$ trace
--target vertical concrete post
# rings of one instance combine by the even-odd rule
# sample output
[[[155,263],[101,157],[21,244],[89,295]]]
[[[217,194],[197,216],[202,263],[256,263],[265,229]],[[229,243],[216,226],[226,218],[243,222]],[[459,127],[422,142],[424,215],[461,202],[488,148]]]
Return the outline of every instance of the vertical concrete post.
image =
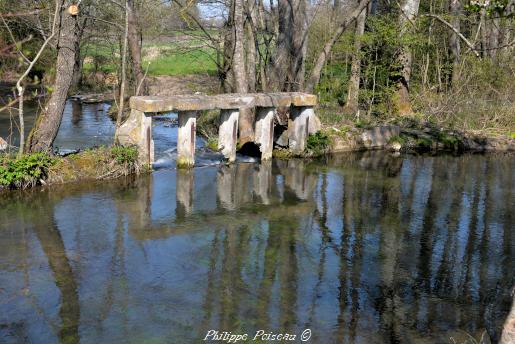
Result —
[[[154,161],[154,141],[152,137],[152,117],[145,114],[145,113],[141,112],[141,136],[140,152],[142,152],[144,157],[144,161],[146,161],[150,166]]]
[[[255,142],[259,145],[261,153],[261,160],[267,160],[272,158],[273,145],[274,131],[273,121],[274,117],[274,108],[268,107],[258,108],[256,112],[255,133]]]
[[[178,217],[184,216],[190,214],[193,210],[193,204],[194,182],[194,172],[191,170],[178,169],[176,176],[176,191],[177,213]]]
[[[220,121],[219,134],[218,147],[229,162],[234,162],[236,158],[236,151],[238,130],[238,126],[239,110],[235,109],[231,109],[229,110],[221,110]]]
[[[291,106],[291,123],[293,127],[289,129],[289,146],[291,150],[294,154],[300,154],[304,151],[306,144],[307,139],[309,132],[309,126],[310,116],[314,115],[312,107],[299,107]]]
[[[177,160],[177,168],[188,168],[193,167],[195,159],[196,124],[196,111],[182,111],[178,113],[179,125],[178,132],[177,153],[178,151]]]

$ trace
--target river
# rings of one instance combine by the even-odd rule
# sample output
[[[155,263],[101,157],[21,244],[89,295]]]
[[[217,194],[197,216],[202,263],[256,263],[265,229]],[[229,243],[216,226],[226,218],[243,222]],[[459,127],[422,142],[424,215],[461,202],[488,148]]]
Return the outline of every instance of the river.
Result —
[[[159,163],[153,174],[106,182],[74,184],[0,194],[0,342],[82,343],[183,343],[202,342],[209,330],[228,331],[253,337],[256,331],[297,334],[297,343],[303,330],[311,329],[311,343],[464,343],[471,336],[478,340],[485,331],[495,340],[510,306],[515,256],[515,173],[515,156],[504,154],[448,156],[392,155],[383,151],[338,155],[311,162],[298,160],[258,163],[243,159],[230,166],[217,164],[218,157],[201,149],[199,166],[190,171],[176,171],[173,165],[173,139],[177,132],[170,115],[157,122],[154,128]],[[74,118],[73,103],[68,104],[59,135],[61,150],[110,142],[113,124],[104,112],[107,105],[84,105]]]

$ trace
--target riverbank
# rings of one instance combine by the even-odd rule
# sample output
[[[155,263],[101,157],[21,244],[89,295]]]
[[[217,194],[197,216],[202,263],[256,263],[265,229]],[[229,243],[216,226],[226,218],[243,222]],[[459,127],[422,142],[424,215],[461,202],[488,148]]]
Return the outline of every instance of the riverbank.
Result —
[[[383,149],[402,152],[439,152],[444,151],[449,152],[508,152],[515,151],[515,138],[504,135],[487,136],[483,133],[476,133],[444,128],[425,122],[412,122],[408,125],[383,125],[364,127],[365,128],[347,126],[335,127],[326,127],[321,131],[330,138],[329,152],[334,153],[349,151]]]
[[[295,156],[286,148],[277,143],[272,154],[274,158],[285,160],[293,158],[311,158],[340,153],[373,150],[381,150],[402,153],[424,153],[437,154],[447,152],[458,154],[469,152],[515,152],[515,139],[501,136],[489,137],[440,128],[426,124],[419,123],[411,126],[387,125],[371,126],[363,128],[347,125],[338,127],[332,126],[323,126],[319,132],[308,137],[307,146],[303,154]],[[23,189],[41,185],[63,184],[80,181],[106,180],[140,173],[149,169],[138,160],[137,147],[111,146],[113,147],[102,146],[71,154],[53,157],[41,153],[25,155],[20,158],[0,153],[0,189]],[[207,146],[216,151],[215,140],[209,139]]]
[[[316,134],[309,136],[306,150],[300,157],[308,158],[321,156],[327,154],[373,150],[381,150],[406,153],[430,153],[434,154],[451,152],[457,154],[469,152],[476,153],[501,152],[515,152],[515,139],[501,135],[497,136],[489,136],[429,126],[417,127],[403,127],[396,125],[384,125],[370,126],[363,128],[345,125],[338,127],[326,127]],[[274,149],[273,157],[281,159],[287,159],[295,157],[288,148],[279,146]]]
[[[110,147],[102,146],[63,156],[52,156],[42,153],[26,154],[21,157],[17,157],[5,154],[0,156],[0,189],[23,189],[41,185],[61,184],[79,181],[114,179],[123,176],[138,174],[144,170],[137,161],[138,153],[135,147],[114,146]]]

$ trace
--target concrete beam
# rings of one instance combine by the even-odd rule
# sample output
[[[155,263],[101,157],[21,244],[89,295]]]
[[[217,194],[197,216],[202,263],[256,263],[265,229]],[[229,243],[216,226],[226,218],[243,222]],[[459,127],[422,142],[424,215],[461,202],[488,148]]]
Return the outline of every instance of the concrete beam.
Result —
[[[232,109],[228,110],[221,110],[220,121],[219,134],[218,147],[221,151],[226,159],[230,162],[234,162],[236,158],[236,152],[237,140],[238,128],[239,110]]]
[[[255,132],[255,141],[259,146],[261,153],[261,160],[267,160],[272,158],[274,131],[273,118],[274,120],[274,108],[270,107],[261,107],[257,109],[256,113]]]
[[[194,111],[218,109],[238,109],[258,107],[300,106],[314,106],[318,103],[315,95],[297,92],[279,92],[277,93],[230,94],[211,95],[213,96],[201,95],[178,95],[165,97],[163,96],[141,96],[131,97],[130,102],[130,108],[144,112],[153,113],[177,111]]]
[[[157,96],[143,96],[131,97],[130,102],[131,108],[141,111],[153,113],[179,111],[194,111],[218,109],[250,108],[254,106],[254,98],[252,95],[234,94],[223,94],[214,96],[198,95],[178,95],[165,97]]]
[[[179,124],[178,131],[177,153],[178,151],[177,160],[177,168],[189,168],[194,166],[195,156],[196,127],[196,111],[182,111],[178,113]]]

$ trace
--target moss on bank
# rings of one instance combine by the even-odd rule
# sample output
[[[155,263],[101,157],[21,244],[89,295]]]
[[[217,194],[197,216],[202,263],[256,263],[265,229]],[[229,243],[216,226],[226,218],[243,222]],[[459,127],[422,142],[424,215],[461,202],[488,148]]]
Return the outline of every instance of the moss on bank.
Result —
[[[19,158],[7,155],[0,155],[0,188],[9,189],[26,188],[44,184],[65,183],[82,180],[91,180],[110,179],[140,173],[137,148],[133,146],[116,146],[108,147],[102,146],[62,157],[53,157],[43,153],[26,154]]]

